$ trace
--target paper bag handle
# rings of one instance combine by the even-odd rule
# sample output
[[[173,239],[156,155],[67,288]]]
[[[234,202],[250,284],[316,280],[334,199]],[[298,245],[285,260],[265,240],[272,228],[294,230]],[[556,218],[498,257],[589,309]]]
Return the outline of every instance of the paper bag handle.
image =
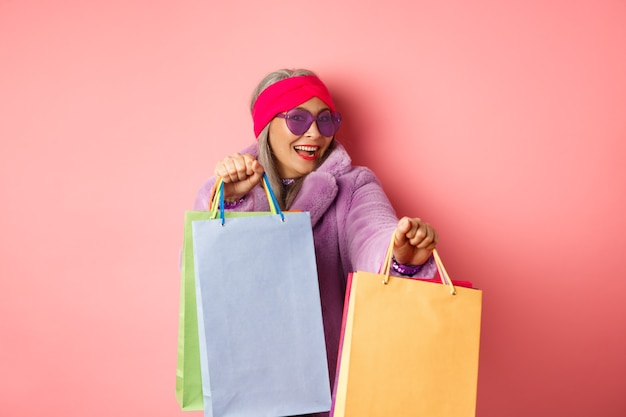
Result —
[[[446,270],[436,249],[433,249],[433,256],[443,285],[448,286],[451,294],[454,295],[456,294],[456,290]],[[395,238],[395,230],[392,235],[390,244],[387,250],[382,270],[382,274],[384,275],[383,284],[387,285],[389,281],[391,267],[391,263]]]
[[[225,207],[224,194],[224,183],[223,178],[218,177],[216,182],[212,190],[212,195],[211,200],[210,211],[214,213],[213,218],[217,217],[217,213],[219,212],[222,226],[225,222],[224,205]],[[270,183],[266,173],[263,173],[262,181],[269,204],[271,213],[278,214],[283,222],[285,221],[284,215],[279,205],[276,197],[270,185]]]

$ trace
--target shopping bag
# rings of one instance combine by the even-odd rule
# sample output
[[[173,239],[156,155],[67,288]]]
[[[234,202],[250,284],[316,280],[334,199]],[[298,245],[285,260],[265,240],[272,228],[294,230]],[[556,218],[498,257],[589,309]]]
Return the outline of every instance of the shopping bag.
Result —
[[[178,337],[178,351],[176,377],[176,398],[182,410],[187,411],[203,410],[202,387],[196,301],[196,293],[192,231],[192,222],[196,220],[206,220],[217,217],[216,207],[207,207],[207,210],[199,211],[186,211],[184,222],[184,237],[181,256],[181,270]],[[240,217],[258,215],[266,213],[242,212],[227,212],[224,217]],[[209,200],[214,202],[214,197]]]
[[[228,218],[222,214],[217,219],[193,221],[193,234],[200,355],[205,416],[210,417],[276,417],[328,411],[332,404],[310,215],[306,212],[282,213],[266,180],[265,187],[275,214],[267,213],[251,217]],[[217,194],[224,198],[221,186]]]
[[[393,243],[393,239],[381,274],[358,272],[351,274],[346,297],[342,337],[332,413],[334,417],[386,417],[390,416],[467,417],[475,415],[477,387],[479,346],[482,294],[480,290],[454,285],[447,274],[438,253],[434,253],[442,284],[407,278],[389,276],[389,267]]]

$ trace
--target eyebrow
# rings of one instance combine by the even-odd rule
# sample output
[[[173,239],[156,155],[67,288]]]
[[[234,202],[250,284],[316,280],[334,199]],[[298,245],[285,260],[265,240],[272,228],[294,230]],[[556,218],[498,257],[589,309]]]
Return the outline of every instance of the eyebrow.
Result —
[[[302,110],[306,111],[310,113],[311,112],[307,109],[299,106],[292,109],[293,110]],[[318,114],[322,112],[327,110],[330,111],[330,108],[328,107],[324,107],[318,111]]]

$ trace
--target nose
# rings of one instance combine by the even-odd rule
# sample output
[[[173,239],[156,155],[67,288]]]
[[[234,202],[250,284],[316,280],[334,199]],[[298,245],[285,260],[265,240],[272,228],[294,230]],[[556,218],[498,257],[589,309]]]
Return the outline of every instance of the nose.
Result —
[[[309,128],[305,133],[304,135],[308,137],[321,137],[322,135],[319,130],[317,124],[317,120],[313,120]]]

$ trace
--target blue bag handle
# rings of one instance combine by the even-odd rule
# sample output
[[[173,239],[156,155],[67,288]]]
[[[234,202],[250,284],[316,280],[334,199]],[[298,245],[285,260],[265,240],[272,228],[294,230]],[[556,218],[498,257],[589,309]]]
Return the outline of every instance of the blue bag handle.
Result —
[[[224,194],[224,183],[222,178],[219,178],[214,198],[211,207],[211,211],[217,212],[219,207],[220,218],[222,226],[225,224],[225,212],[224,205],[225,207]],[[277,214],[281,217],[281,221],[285,221],[284,213],[282,211],[279,205],[266,173],[264,171],[262,181],[268,200],[270,206],[270,210],[273,214]]]

